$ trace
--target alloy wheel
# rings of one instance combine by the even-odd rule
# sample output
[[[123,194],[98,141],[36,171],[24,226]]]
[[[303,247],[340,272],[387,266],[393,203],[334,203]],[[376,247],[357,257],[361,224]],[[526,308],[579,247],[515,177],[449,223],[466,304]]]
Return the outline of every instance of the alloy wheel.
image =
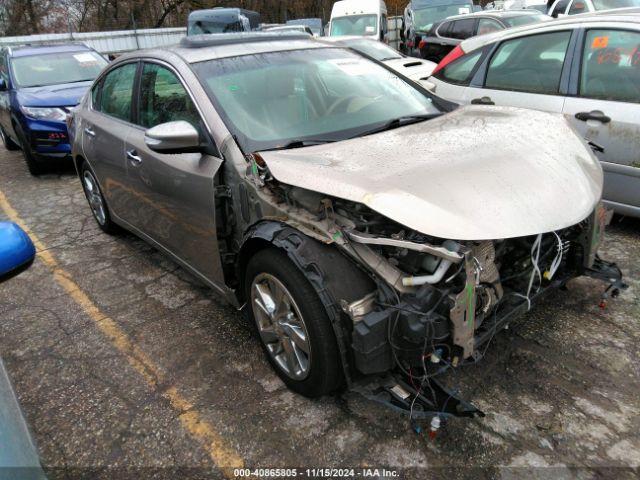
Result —
[[[96,180],[91,172],[86,169],[83,175],[83,184],[85,189],[86,195],[93,213],[96,219],[100,225],[105,225],[106,219],[106,212],[103,199]]]
[[[295,380],[303,380],[309,375],[311,364],[311,346],[306,325],[298,307],[286,287],[274,276],[263,272],[255,277],[251,286],[251,304],[260,337],[272,359],[285,374]]]

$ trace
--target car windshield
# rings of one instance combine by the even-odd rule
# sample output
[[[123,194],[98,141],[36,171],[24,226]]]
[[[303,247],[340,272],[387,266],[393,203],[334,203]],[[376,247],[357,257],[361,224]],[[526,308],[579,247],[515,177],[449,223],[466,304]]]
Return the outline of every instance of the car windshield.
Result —
[[[416,31],[427,31],[432,27],[434,23],[454,15],[467,14],[472,12],[472,4],[471,2],[467,4],[458,4],[441,5],[423,8],[414,11],[414,23]]]
[[[551,20],[551,17],[542,14],[538,15],[534,14],[532,15],[521,15],[510,17],[503,17],[502,21],[510,27],[514,27],[529,24]]]
[[[596,11],[605,10],[620,8],[635,7],[640,7],[640,0],[593,0],[593,4]]]
[[[77,51],[51,54],[23,56],[13,58],[11,62],[14,81],[20,87],[46,86],[50,85],[88,81],[93,81],[107,64],[106,60],[96,52],[90,51]]]
[[[382,61],[403,58],[397,51],[381,42],[375,40],[361,39],[353,40],[345,41],[344,44],[350,48],[360,52],[377,60]]]
[[[211,99],[244,150],[250,152],[283,147],[293,142],[310,142],[339,141],[368,133],[394,120],[409,117],[438,114],[440,110],[429,96],[381,66],[357,54],[342,48],[323,48],[259,54],[205,61],[192,65]]]
[[[357,36],[374,35],[376,34],[377,26],[377,16],[374,14],[367,14],[363,15],[355,15],[331,18],[331,27],[330,36],[344,36],[353,35]]]

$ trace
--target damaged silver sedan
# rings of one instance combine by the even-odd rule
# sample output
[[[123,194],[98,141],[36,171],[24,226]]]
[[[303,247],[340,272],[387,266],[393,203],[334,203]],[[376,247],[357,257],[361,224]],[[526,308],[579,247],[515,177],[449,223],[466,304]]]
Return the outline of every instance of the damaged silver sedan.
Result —
[[[250,316],[270,362],[287,386],[312,398],[348,387],[400,409],[472,415],[478,411],[447,393],[434,376],[444,370],[479,360],[487,341],[508,322],[533,307],[540,295],[582,274],[604,279],[613,291],[622,286],[619,268],[597,257],[605,216],[601,206],[602,170],[591,151],[560,116],[509,108],[464,107],[442,101],[387,67],[348,50],[319,43],[305,36],[251,35],[192,37],[176,48],[121,56],[100,76],[70,121],[74,160],[91,209],[101,229],[112,234],[120,226],[151,242]]]

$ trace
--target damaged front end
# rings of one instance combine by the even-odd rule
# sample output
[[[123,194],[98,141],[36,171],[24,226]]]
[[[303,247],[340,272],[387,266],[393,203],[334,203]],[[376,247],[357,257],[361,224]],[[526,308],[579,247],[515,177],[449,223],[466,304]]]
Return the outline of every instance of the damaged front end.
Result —
[[[608,291],[624,288],[619,268],[598,258],[596,252],[601,241],[606,212],[600,205],[588,219],[562,230],[523,237],[477,241],[444,240],[411,230],[381,215],[364,205],[272,182],[269,188],[287,207],[290,214],[298,208],[305,212],[312,212],[335,244],[370,275],[376,288],[357,300],[349,302],[337,298],[344,315],[349,319],[351,362],[354,373],[351,387],[369,398],[410,414],[415,418],[437,415],[474,416],[484,414],[448,390],[438,380],[438,376],[448,370],[480,360],[494,335],[516,318],[527,312],[538,299],[551,289],[562,287],[573,277],[588,275],[605,280],[611,285]]]
[[[365,375],[383,375],[384,381],[376,383],[364,382],[360,387],[361,392],[373,399],[410,412],[414,417],[441,414],[471,416],[483,414],[444,388],[435,377],[446,370],[480,360],[494,335],[527,310],[549,290],[561,287],[574,277],[587,275],[602,279],[609,283],[608,293],[627,287],[622,283],[620,269],[596,256],[596,252],[601,240],[605,219],[604,209],[600,205],[593,215],[576,225],[561,230],[526,237],[480,241],[456,241],[434,238],[402,227],[361,206],[348,210],[337,203],[336,212],[351,219],[354,227],[345,229],[345,249],[383,280],[385,285],[358,301],[342,306],[353,322],[352,344],[355,368]]]

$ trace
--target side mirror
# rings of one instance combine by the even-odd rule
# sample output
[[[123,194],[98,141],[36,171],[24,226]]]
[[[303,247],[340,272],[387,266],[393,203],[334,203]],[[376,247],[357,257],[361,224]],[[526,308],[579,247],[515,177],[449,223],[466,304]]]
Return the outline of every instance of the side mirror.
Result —
[[[8,90],[8,86],[5,79],[1,77],[0,78],[0,91],[6,91]]]
[[[202,151],[199,133],[194,126],[185,121],[174,121],[161,124],[149,129],[145,133],[145,142],[148,148],[155,152],[168,154],[191,153]]]
[[[16,275],[30,266],[35,257],[35,248],[30,238],[19,226],[14,223],[8,222],[0,222],[0,282]]]

